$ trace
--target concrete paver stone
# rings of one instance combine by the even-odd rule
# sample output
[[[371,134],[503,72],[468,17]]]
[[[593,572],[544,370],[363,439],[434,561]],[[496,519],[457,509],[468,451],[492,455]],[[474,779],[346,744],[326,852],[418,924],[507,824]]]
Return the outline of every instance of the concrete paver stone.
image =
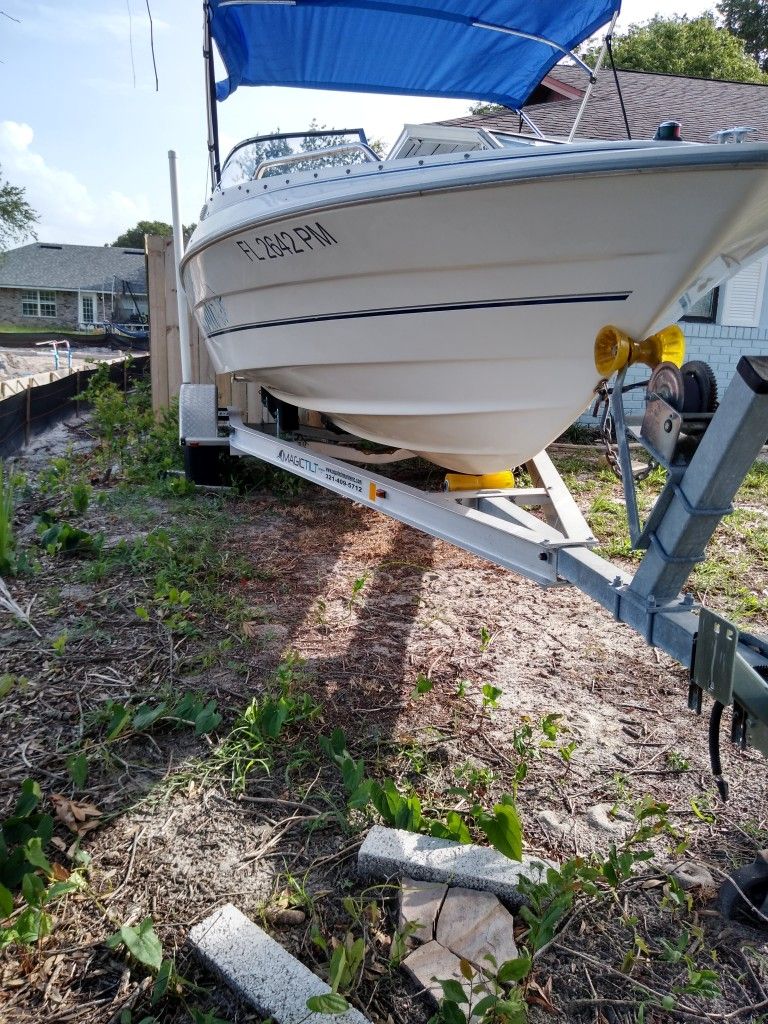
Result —
[[[307,998],[330,993],[330,987],[314,974],[260,928],[231,904],[227,904],[190,930],[188,941],[198,956],[243,998],[256,1008],[260,1014],[280,1024],[299,1024],[310,1018],[312,1024],[371,1024],[367,1018],[354,1008],[341,1015],[310,1013],[306,1006]]]
[[[509,960],[516,959],[518,955],[513,933],[514,919],[493,894],[456,887],[448,890],[437,923],[435,936],[438,942],[458,956],[467,960],[486,971],[493,971],[492,961],[485,959],[489,953],[494,959],[497,967]]]
[[[434,938],[435,922],[448,889],[447,885],[443,883],[417,881],[408,877],[403,877],[401,884],[400,911],[399,927],[403,929],[409,924],[413,927],[410,933],[417,941],[426,942]]]
[[[468,1000],[468,1004],[461,1004],[462,1009],[468,1010],[470,998],[476,1004],[485,995],[485,989],[472,995],[472,983],[461,975],[459,958],[435,941],[430,941],[418,947],[401,962],[401,966],[406,969],[420,986],[426,990],[435,1002],[439,1002],[443,996],[443,990],[439,982],[453,980],[461,985]],[[474,986],[478,987],[478,979]]]
[[[358,854],[358,872],[365,877],[392,879],[404,875],[417,880],[444,882],[451,886],[463,886],[467,888],[492,892],[513,910],[522,905],[523,899],[518,887],[519,879],[524,876],[536,882],[542,880],[548,866],[556,866],[541,859],[525,856],[521,862],[511,860],[495,850],[471,844],[464,844],[375,825],[369,832]]]

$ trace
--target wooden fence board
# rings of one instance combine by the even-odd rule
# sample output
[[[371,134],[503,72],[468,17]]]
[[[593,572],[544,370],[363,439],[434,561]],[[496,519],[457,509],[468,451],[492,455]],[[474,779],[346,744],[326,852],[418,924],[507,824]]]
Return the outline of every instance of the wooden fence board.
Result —
[[[146,237],[150,324],[150,344],[152,375],[152,401],[155,414],[168,407],[172,398],[178,395],[182,380],[173,242],[171,238],[154,235]],[[229,374],[216,375],[204,340],[192,316],[188,311],[192,383],[217,383],[220,406],[235,406],[242,411],[247,422],[260,422],[271,418],[262,410],[258,385],[233,382]]]

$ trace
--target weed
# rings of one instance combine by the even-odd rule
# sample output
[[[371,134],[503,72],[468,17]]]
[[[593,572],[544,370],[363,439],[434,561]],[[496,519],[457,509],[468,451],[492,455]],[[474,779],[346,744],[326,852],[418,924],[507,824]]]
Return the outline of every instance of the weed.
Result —
[[[672,750],[667,750],[665,756],[666,762],[671,771],[678,773],[684,773],[690,771],[691,767],[690,763],[683,755],[676,751]]]
[[[10,817],[0,824],[0,950],[10,945],[31,945],[49,934],[53,926],[53,919],[47,908],[64,896],[84,888],[85,882],[82,871],[70,871],[58,865],[51,865],[45,853],[53,832],[53,821],[51,816],[37,809],[42,796],[38,783],[28,778],[22,785],[21,794]],[[15,899],[14,892],[20,893],[25,908],[6,925],[1,924],[13,916]]]
[[[197,767],[203,779],[227,776],[232,793],[244,793],[250,774],[257,770],[269,774],[273,764],[275,749],[286,731],[290,729],[296,730],[319,715],[320,707],[311,696],[299,689],[301,657],[289,651],[276,670],[278,693],[253,699],[238,717],[231,731],[214,750],[210,758]],[[291,758],[295,762],[299,753],[295,747]]]
[[[531,968],[530,957],[523,956],[499,965],[489,953],[485,958],[487,965],[481,972],[464,959],[460,960],[460,970],[466,986],[454,979],[438,980],[443,992],[438,1011],[430,1020],[429,1024],[461,1024],[469,1019],[485,1024],[525,1024],[528,1018],[524,994],[515,985],[526,978]]]
[[[15,541],[13,530],[13,522],[16,484],[14,476],[8,468],[2,459],[0,459],[0,575],[16,572]]]
[[[485,626],[482,626],[480,632],[480,648],[481,652],[486,652],[492,641],[492,636]]]
[[[498,707],[498,701],[503,694],[503,690],[491,684],[485,684],[481,687],[482,699],[482,704],[483,708],[494,708]]]
[[[38,527],[38,531],[40,535],[40,544],[49,555],[88,556],[94,556],[99,554],[103,546],[104,538],[101,533],[94,534],[73,526],[66,522],[51,521],[51,517],[47,514],[42,517]]]
[[[355,605],[360,601],[362,592],[370,577],[370,573],[364,573],[361,577],[354,579],[350,597],[347,602],[348,613],[350,613]]]
[[[426,676],[420,673],[417,677],[415,685],[411,695],[415,698],[422,696],[430,692],[434,689],[434,682]]]
[[[392,827],[466,843],[471,841],[470,825],[484,833],[490,844],[506,856],[518,861],[522,859],[522,827],[512,795],[504,794],[490,813],[476,802],[468,812],[450,811],[443,815],[431,810],[424,814],[419,795],[402,791],[393,779],[388,778],[381,782],[367,778],[363,761],[355,759],[349,754],[343,732],[337,728],[330,738],[320,737],[320,746],[341,769],[350,808],[364,810],[370,803],[386,824]],[[471,796],[467,790],[455,789],[454,792],[464,797]]]
[[[465,762],[464,764],[457,767],[454,772],[456,780],[461,783],[469,792],[473,794],[487,791],[495,780],[495,774],[489,767],[475,765],[469,762]]]
[[[84,480],[78,480],[72,484],[70,490],[71,504],[73,512],[78,515],[84,515],[88,508],[93,489]]]

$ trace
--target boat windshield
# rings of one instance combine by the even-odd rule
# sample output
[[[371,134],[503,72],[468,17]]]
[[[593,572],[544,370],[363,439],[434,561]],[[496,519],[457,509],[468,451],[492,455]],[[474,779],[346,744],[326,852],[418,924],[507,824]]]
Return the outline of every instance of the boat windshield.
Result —
[[[372,157],[364,131],[360,129],[320,129],[297,133],[279,133],[247,139],[235,146],[227,158],[222,171],[220,184],[222,188],[228,188],[259,177],[275,176],[327,167],[359,164]]]
[[[540,137],[511,133],[506,133],[495,131],[490,131],[494,138],[503,148],[513,148],[519,146],[534,146],[549,145],[555,143],[563,142],[566,140],[547,137]]]

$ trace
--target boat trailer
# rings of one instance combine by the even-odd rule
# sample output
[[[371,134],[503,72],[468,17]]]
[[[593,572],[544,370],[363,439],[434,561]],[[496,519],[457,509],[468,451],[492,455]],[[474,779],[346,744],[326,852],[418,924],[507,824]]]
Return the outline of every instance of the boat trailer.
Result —
[[[733,623],[696,603],[682,588],[694,565],[704,560],[706,545],[768,437],[768,358],[743,356],[722,401],[713,413],[687,417],[673,406],[668,391],[649,385],[646,413],[639,428],[624,419],[622,391],[626,369],[620,370],[607,398],[614,424],[633,546],[646,551],[633,576],[592,551],[598,542],[545,451],[526,463],[532,486],[427,492],[372,471],[366,463],[389,460],[343,446],[339,434],[300,425],[288,435],[277,422],[247,427],[237,409],[219,410],[216,385],[182,384],[180,399],[180,435],[188,477],[196,483],[215,483],[211,471],[222,449],[235,456],[252,456],[524,576],[544,587],[572,584],[640,634],[648,644],[664,651],[689,670],[688,707],[701,714],[704,694],[712,700],[709,734],[712,768],[721,796],[727,797],[727,785],[722,778],[719,749],[720,720],[725,706],[732,706],[731,741],[743,748],[751,745],[768,757],[768,640],[739,630]],[[654,461],[667,469],[667,480],[644,525],[639,522],[629,441],[639,442]],[[350,457],[365,465],[350,464]]]

